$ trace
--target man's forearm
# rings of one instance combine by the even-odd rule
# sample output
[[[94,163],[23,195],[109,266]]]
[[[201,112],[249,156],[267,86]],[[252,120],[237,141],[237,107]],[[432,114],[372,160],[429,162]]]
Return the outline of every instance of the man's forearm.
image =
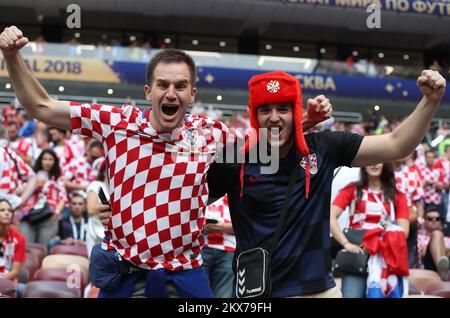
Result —
[[[45,108],[47,103],[52,99],[27,67],[21,54],[17,53],[18,54],[4,56],[4,60],[8,71],[11,82],[14,88],[15,93],[21,104],[32,117],[39,120],[41,119],[39,115],[43,111],[39,108]]]
[[[413,151],[417,145],[421,142],[429,127],[429,125],[439,106],[439,101],[432,101],[427,99],[427,97],[423,97],[412,114],[391,133],[391,137],[394,142],[394,146],[392,150],[397,152],[399,155],[394,157],[398,158],[405,157]]]

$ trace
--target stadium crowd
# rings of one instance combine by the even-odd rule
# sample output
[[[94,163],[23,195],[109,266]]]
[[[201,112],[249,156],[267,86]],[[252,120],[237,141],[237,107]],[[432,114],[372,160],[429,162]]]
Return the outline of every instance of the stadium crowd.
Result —
[[[44,247],[44,255],[55,253],[62,245],[84,249],[82,253],[88,257],[93,246],[101,241],[104,235],[103,227],[97,216],[98,188],[103,188],[108,193],[108,178],[105,167],[104,152],[101,144],[95,140],[75,135],[29,118],[15,100],[2,109],[0,131],[0,236],[0,279],[14,281],[19,295],[23,294],[27,283],[38,268],[27,259],[31,252],[26,248],[36,243]],[[449,207],[450,171],[450,131],[446,122],[438,125],[432,124],[426,136],[414,153],[402,160],[392,163],[396,186],[406,197],[403,212],[409,220],[408,252],[410,269],[428,269],[436,272],[443,281],[448,278],[450,247],[449,227],[450,221]],[[205,218],[215,220],[205,225],[205,247],[202,253],[214,292],[218,297],[232,297],[232,275],[231,265],[236,244],[233,234],[227,201],[225,197],[208,207]],[[400,124],[400,120],[389,120],[385,115],[369,112],[366,121],[359,123],[336,122],[332,117],[309,131],[348,131],[367,136],[389,132]],[[221,118],[221,112],[213,109],[194,109],[193,111],[204,112],[216,119],[223,119],[228,126],[244,132],[250,127],[248,115],[245,111],[233,114],[228,118]],[[354,199],[348,198],[349,188],[357,183],[359,176],[357,172],[352,183],[348,175],[340,176],[347,181],[333,202],[333,207],[338,206],[344,210]],[[350,251],[359,252],[358,248],[346,241],[342,246]],[[368,221],[370,211],[366,210],[367,215],[363,219]]]

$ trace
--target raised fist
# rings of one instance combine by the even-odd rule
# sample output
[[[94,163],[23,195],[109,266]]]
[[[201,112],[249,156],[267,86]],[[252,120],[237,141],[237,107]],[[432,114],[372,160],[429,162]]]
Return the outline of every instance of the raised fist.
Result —
[[[4,56],[17,54],[18,51],[29,42],[28,38],[24,37],[22,31],[15,26],[11,26],[4,29],[4,30],[0,35],[0,48]]]
[[[323,95],[319,95],[313,99],[308,99],[307,104],[307,119],[315,124],[319,123],[330,118],[333,110],[328,98]]]
[[[437,102],[441,100],[445,93],[446,86],[446,82],[445,78],[436,71],[430,70],[423,70],[421,76],[417,80],[417,84],[419,88],[424,95],[426,97],[432,101]]]

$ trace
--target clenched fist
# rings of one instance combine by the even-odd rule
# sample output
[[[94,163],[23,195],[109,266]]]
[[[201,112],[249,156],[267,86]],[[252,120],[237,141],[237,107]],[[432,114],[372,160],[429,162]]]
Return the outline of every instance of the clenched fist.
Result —
[[[445,78],[436,71],[430,70],[424,70],[421,75],[417,80],[417,84],[419,88],[426,98],[433,102],[438,102],[441,100],[445,93],[446,86],[446,82]]]
[[[0,48],[4,56],[12,55],[17,54],[18,51],[29,42],[28,38],[24,37],[22,31],[15,26],[11,26],[4,29],[4,31],[0,35]]]
[[[314,124],[316,124],[330,118],[332,113],[332,106],[328,99],[324,95],[320,95],[312,99],[308,99],[307,104],[307,119]]]

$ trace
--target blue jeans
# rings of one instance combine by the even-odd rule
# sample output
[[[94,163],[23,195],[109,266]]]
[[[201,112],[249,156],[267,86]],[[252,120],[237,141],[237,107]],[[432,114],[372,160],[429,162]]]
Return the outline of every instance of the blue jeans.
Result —
[[[366,296],[367,275],[355,275],[350,273],[346,273],[342,272],[341,277],[342,286],[341,290],[344,298],[365,298]]]
[[[202,250],[203,266],[208,276],[212,290],[217,298],[231,298],[233,295],[233,282],[234,274],[232,268],[233,259],[234,253],[221,250],[213,248],[205,248]]]

